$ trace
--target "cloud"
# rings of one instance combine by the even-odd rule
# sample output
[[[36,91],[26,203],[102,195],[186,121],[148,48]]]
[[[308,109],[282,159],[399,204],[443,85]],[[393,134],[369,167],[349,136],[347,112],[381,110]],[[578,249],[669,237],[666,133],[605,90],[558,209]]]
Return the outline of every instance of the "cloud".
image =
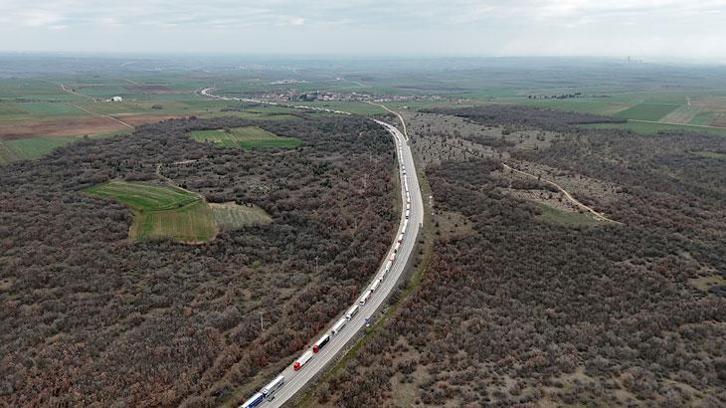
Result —
[[[256,52],[271,50],[280,53],[386,53],[450,54],[455,53],[487,55],[561,53],[596,55],[611,54],[659,54],[690,55],[704,47],[689,47],[682,39],[687,38],[703,44],[715,44],[726,36],[726,0],[445,0],[265,0],[206,0],[126,0],[122,2],[93,0],[33,0],[29,10],[27,0],[0,0],[0,36],[14,35],[13,49],[104,50],[103,42],[111,35],[116,46],[125,51],[199,51]],[[726,59],[726,49],[717,46],[711,53]],[[0,41],[0,49],[9,49],[10,45]],[[250,40],[229,42],[236,36]]]
[[[64,16],[49,11],[41,10],[29,10],[25,11],[20,11],[15,14],[15,19],[20,26],[31,27],[31,28],[38,27],[44,27],[54,25],[64,20]]]

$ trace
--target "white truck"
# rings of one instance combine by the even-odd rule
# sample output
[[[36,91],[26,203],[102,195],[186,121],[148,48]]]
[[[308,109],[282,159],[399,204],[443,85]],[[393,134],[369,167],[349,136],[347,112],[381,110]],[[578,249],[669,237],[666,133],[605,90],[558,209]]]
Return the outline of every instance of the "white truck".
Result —
[[[365,305],[365,303],[369,300],[372,293],[372,290],[369,289],[364,292],[359,299],[358,304],[361,306]]]
[[[285,379],[284,375],[280,375],[273,380],[264,387],[261,392],[265,397],[266,399],[271,400],[275,392],[284,385]]]
[[[345,317],[347,320],[351,320],[358,312],[359,308],[358,304],[355,304],[349,308],[345,316]]]
[[[310,350],[308,350],[303,354],[294,362],[293,367],[294,371],[299,371],[313,356],[313,352]]]
[[[381,278],[374,280],[370,287],[370,291],[372,292],[376,291],[379,286],[381,282]]]
[[[342,317],[332,328],[331,332],[333,336],[337,335],[344,327],[346,325],[347,321],[346,317]]]

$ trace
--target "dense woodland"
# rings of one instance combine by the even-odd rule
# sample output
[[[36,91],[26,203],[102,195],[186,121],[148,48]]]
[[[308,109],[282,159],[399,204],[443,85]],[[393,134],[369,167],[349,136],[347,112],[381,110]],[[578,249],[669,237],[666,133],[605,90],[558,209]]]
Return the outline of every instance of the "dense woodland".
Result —
[[[517,117],[531,112],[544,127],[562,132],[548,148],[510,151],[517,158],[617,184],[628,194],[605,209],[625,225],[565,226],[541,221],[538,206],[505,194],[497,156],[443,161],[426,167],[433,194],[436,235],[433,258],[422,283],[391,321],[362,347],[356,358],[339,374],[317,388],[313,396],[315,404],[350,407],[381,406],[670,406],[726,406],[726,205],[726,160],[718,153],[726,151],[726,138],[692,134],[662,134],[647,137],[624,131],[580,129],[569,124],[587,121],[589,117],[520,108],[497,107],[495,116],[486,107],[479,113],[450,111],[493,126],[539,127]],[[707,287],[700,284],[705,279],[716,283]]]
[[[216,406],[229,399],[235,387],[267,381],[270,373],[289,363],[295,354],[352,300],[377,267],[393,237],[398,213],[394,205],[394,149],[388,133],[374,123],[360,118],[307,115],[297,120],[260,122],[231,118],[174,120],[141,127],[133,135],[80,142],[61,149],[41,160],[0,167],[0,406],[185,406],[189,407]],[[82,189],[111,179],[156,180],[156,164],[162,164],[165,176],[215,202],[233,201],[260,206],[272,216],[273,223],[223,233],[206,245],[185,245],[169,241],[130,243],[127,238],[132,216],[130,210],[114,202],[84,195]],[[193,130],[226,128],[255,125],[280,135],[300,138],[304,144],[293,150],[234,150],[192,141],[187,134]]]

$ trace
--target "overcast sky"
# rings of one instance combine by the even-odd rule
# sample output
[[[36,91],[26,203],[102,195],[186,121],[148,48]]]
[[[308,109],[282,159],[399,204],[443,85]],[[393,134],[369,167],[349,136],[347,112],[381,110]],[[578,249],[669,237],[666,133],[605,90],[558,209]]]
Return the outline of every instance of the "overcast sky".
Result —
[[[668,57],[726,62],[726,0],[376,0],[257,0],[0,0],[0,51],[167,52],[187,52],[299,54],[394,55],[451,55],[514,56],[541,55],[632,56],[638,58]]]

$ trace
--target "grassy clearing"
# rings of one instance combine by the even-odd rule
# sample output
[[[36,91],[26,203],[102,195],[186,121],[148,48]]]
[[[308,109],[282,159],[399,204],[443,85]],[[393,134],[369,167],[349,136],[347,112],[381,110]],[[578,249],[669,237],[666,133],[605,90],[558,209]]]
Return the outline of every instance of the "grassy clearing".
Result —
[[[689,283],[693,286],[700,290],[704,291],[708,291],[710,288],[718,286],[726,286],[726,280],[723,276],[717,275],[709,275],[711,276],[699,277],[700,278],[689,279]]]
[[[89,188],[87,192],[92,195],[102,197],[115,199],[139,211],[157,211],[177,209],[197,201],[201,200],[199,196],[186,191],[168,186],[159,186],[142,183],[120,181],[116,180]]]
[[[537,219],[546,223],[547,223],[570,227],[591,226],[601,225],[601,223],[589,215],[576,212],[570,212],[564,211],[540,204],[538,206],[542,212],[537,217]]]
[[[206,202],[199,200],[175,210],[141,212],[136,211],[135,222],[130,231],[131,238],[137,240],[151,240],[165,238],[172,238],[187,243],[204,242],[214,238],[217,232],[215,221],[213,214]]]
[[[129,233],[131,240],[150,240],[164,238],[171,238],[184,242],[203,242],[211,239],[216,235],[217,229],[212,211],[206,202],[198,195],[176,188],[168,186],[159,186],[142,183],[135,183],[120,181],[113,181],[89,188],[85,192],[94,196],[113,199],[129,206],[134,211],[134,220]]]
[[[251,225],[267,224],[272,222],[272,218],[261,208],[254,206],[244,206],[233,203],[223,203],[223,204],[209,203],[215,221],[218,227],[224,230],[232,230]]]
[[[637,105],[616,114],[615,116],[624,119],[633,119],[657,121],[680,107],[680,105],[655,103],[642,103]]]
[[[211,142],[218,146],[228,148],[241,148],[245,149],[266,148],[294,148],[300,145],[302,141],[296,138],[286,137],[281,137],[258,127],[250,126],[237,128],[213,130],[197,131],[191,133],[191,137],[198,142]]]

